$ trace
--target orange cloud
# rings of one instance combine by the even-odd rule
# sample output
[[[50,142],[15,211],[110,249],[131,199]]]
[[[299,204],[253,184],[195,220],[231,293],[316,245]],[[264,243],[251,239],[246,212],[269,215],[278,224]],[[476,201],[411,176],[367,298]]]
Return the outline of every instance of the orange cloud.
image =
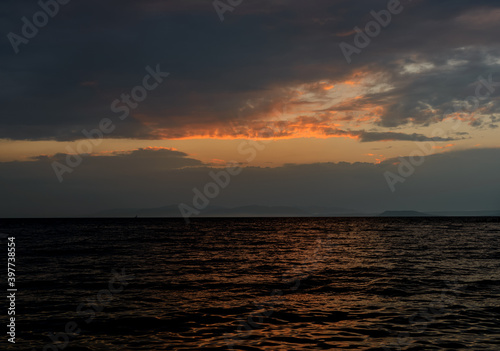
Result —
[[[341,137],[355,139],[359,139],[359,133],[341,130],[341,125],[335,122],[334,118],[335,114],[327,113],[316,116],[300,116],[289,120],[279,119],[276,120],[230,121],[224,124],[211,125],[208,129],[206,125],[197,125],[193,124],[176,128],[156,128],[154,131],[154,137],[158,139],[219,139],[223,140],[246,139],[263,140],[274,139],[313,138],[322,138]]]
[[[340,37],[344,37],[352,35],[356,33],[354,30],[350,30],[352,31],[341,32],[336,34],[336,36]]]
[[[162,115],[134,114],[133,117],[152,130],[151,138],[164,139],[283,139],[315,137],[320,138],[342,137],[356,139],[360,139],[359,132],[349,132],[350,127],[358,129],[380,120],[385,112],[385,106],[377,105],[364,98],[371,88],[381,82],[366,71],[356,71],[343,80],[336,81],[325,79],[310,83],[289,87],[279,87],[271,89],[265,96],[250,96],[237,108],[232,116],[220,111],[200,110],[194,105],[187,115],[169,115],[169,126],[164,126]]]
[[[442,146],[433,146],[433,149],[444,149],[449,148],[455,146],[455,144],[450,144],[452,143]]]

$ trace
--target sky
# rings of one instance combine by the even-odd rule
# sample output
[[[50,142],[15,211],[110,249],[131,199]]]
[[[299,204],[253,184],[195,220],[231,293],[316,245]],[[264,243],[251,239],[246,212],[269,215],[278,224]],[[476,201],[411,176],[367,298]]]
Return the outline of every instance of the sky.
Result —
[[[362,0],[358,1],[240,0],[143,1],[7,0],[1,2],[0,88],[0,217],[38,217],[83,216],[113,208],[147,208],[183,204],[184,212],[202,214],[207,207],[252,205],[341,207],[361,211],[410,210],[500,210],[500,46],[497,39],[500,27],[500,5],[499,1]],[[228,174],[229,183],[215,181],[213,174]],[[207,199],[208,206],[196,203],[197,190]],[[204,190],[219,186],[214,197]]]

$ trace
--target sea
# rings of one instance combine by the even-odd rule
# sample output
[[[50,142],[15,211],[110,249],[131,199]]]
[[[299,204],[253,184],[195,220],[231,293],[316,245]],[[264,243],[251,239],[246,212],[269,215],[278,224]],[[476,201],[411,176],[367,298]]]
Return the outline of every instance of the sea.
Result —
[[[139,350],[489,350],[500,351],[500,218],[197,218],[187,224],[181,219],[147,218],[103,219],[4,219],[0,221],[2,278],[0,287],[5,296],[0,317],[4,325],[0,343],[0,350],[66,350],[70,351]],[[14,344],[10,334],[8,309],[11,305],[7,270],[8,244],[15,243]]]

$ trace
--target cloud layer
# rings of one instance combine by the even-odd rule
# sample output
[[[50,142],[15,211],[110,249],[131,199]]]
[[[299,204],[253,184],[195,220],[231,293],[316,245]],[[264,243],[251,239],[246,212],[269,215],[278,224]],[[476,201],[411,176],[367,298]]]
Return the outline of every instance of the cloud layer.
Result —
[[[398,160],[388,160],[376,165],[369,163],[323,163],[296,165],[292,164],[274,168],[256,167],[245,167],[240,174],[232,177],[228,186],[221,191],[211,204],[221,206],[265,205],[296,206],[322,206],[348,208],[360,211],[379,212],[392,209],[429,211],[444,210],[494,210],[500,208],[500,164],[496,160],[500,159],[500,149],[479,149],[438,154],[426,157],[422,165],[415,167],[415,172],[402,183],[398,184],[396,192],[391,192],[384,175],[387,171],[398,173]],[[209,173],[223,170],[205,165],[179,151],[153,148],[118,154],[87,156],[74,173],[66,175],[64,183],[59,183],[51,167],[52,157],[40,157],[30,162],[16,162],[0,163],[2,201],[0,205],[1,217],[59,216],[80,216],[117,208],[150,208],[183,203],[192,204],[194,187],[202,191],[206,184],[213,181]]]
[[[227,124],[234,123],[246,129],[245,135],[260,133],[257,124],[280,120],[286,128],[281,137],[307,135],[314,127],[299,124],[308,118],[323,119],[318,136],[339,136],[323,132],[326,128],[349,131],[345,136],[358,136],[362,142],[376,139],[383,134],[362,134],[365,129],[376,128],[375,133],[387,133],[400,126],[433,124],[443,119],[448,111],[454,112],[453,118],[463,118],[474,128],[495,128],[499,110],[499,87],[474,110],[463,100],[474,94],[478,77],[493,73],[493,82],[500,81],[500,50],[497,37],[500,24],[500,4],[495,0],[440,2],[425,0],[402,2],[403,9],[360,54],[353,55],[351,64],[347,64],[339,48],[341,41],[354,43],[353,27],[362,27],[373,18],[369,13],[387,8],[387,1],[262,1],[243,2],[221,22],[210,1],[93,1],[71,2],[61,7],[58,14],[15,54],[7,38],[1,43],[0,58],[3,63],[0,73],[4,87],[1,91],[0,138],[28,140],[72,140],[82,138],[81,129],[93,128],[105,117],[115,117],[118,127],[111,137],[148,139],[202,137],[232,138],[241,136]],[[156,89],[122,122],[110,108],[112,102],[142,82],[146,67],[158,64],[172,75]],[[23,16],[30,18],[41,8],[33,1],[6,0],[0,6],[7,17],[0,24],[1,32],[21,34]],[[391,140],[406,140],[406,136],[393,134]]]

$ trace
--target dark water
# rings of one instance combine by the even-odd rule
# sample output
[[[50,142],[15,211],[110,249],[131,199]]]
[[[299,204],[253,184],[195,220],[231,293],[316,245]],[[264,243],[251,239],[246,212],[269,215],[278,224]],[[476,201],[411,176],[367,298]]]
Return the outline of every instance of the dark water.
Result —
[[[180,220],[163,219],[43,220],[2,220],[0,231],[17,237],[17,344],[8,346],[5,334],[0,341],[0,349],[76,350],[223,350],[231,347],[235,350],[385,350],[500,350],[500,218],[414,219],[355,218],[351,219],[198,219],[188,226]],[[112,270],[129,275],[117,285]],[[6,239],[2,239],[2,267],[6,266]],[[49,333],[55,334],[60,343],[53,345]],[[3,272],[1,291],[6,289]],[[73,332],[65,332],[69,322],[72,327]],[[2,324],[7,313],[2,308]]]

